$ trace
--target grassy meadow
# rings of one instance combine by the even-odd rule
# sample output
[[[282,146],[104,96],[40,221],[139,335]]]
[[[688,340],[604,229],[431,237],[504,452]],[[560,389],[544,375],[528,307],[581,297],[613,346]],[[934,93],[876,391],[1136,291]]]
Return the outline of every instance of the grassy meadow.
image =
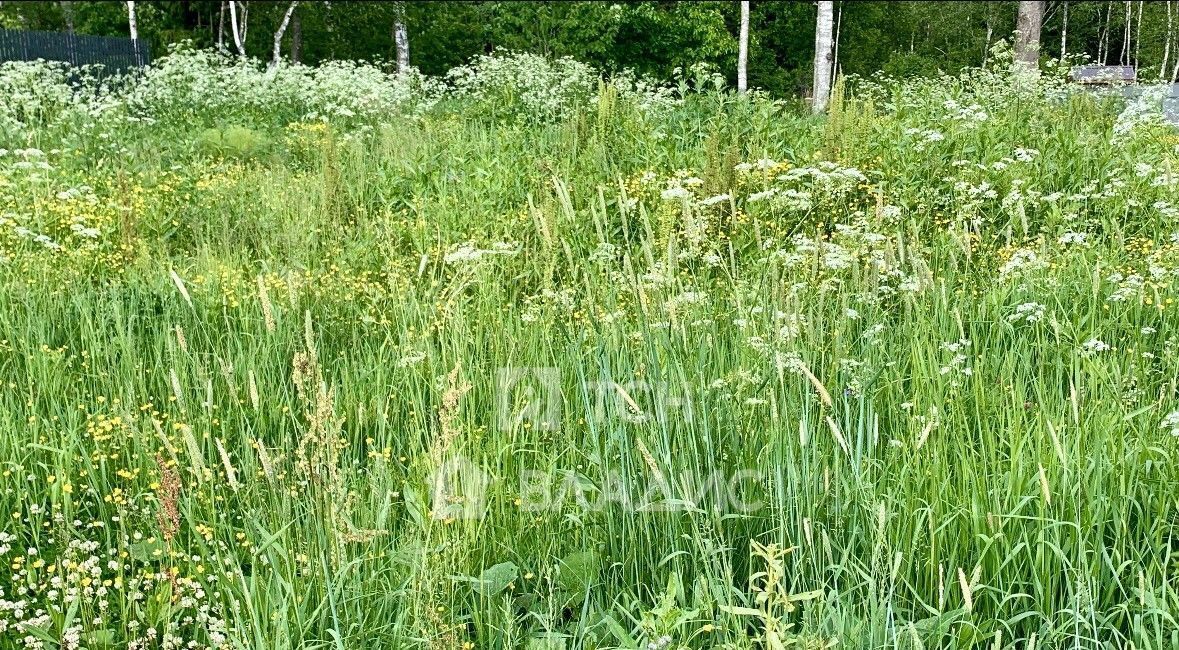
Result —
[[[605,81],[583,65],[519,55],[484,57],[442,79],[389,75],[365,63],[261,68],[195,51],[170,55],[139,79],[81,80],[47,64],[0,64],[0,258],[0,647],[34,649],[669,648],[1179,648],[1179,304],[1179,136],[1154,118],[1147,99],[1131,105],[1067,88],[1050,69],[1039,79],[1013,77],[1003,66],[930,80],[846,80],[825,116],[757,94],[736,95],[700,68],[664,86],[624,76]]]

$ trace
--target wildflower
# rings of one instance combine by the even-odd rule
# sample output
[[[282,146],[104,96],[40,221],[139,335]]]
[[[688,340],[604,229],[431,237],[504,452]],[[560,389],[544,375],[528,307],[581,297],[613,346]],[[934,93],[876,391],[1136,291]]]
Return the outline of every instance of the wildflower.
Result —
[[[1169,430],[1169,433],[1173,436],[1179,437],[1179,410],[1175,410],[1167,414],[1160,422],[1160,429]]]
[[[1019,147],[1014,150],[1013,157],[1020,162],[1029,162],[1033,160],[1041,153],[1035,149]]]
[[[426,359],[426,353],[421,351],[416,351],[403,355],[398,361],[398,367],[407,367],[415,365]]]
[[[1028,302],[1016,306],[1015,311],[1007,316],[1007,321],[1014,323],[1018,322],[1035,323],[1042,319],[1045,315],[1046,307],[1040,303],[1034,302]]]
[[[1000,278],[1006,278],[1012,276],[1016,276],[1026,271],[1047,268],[1047,263],[1034,251],[1026,248],[1017,250],[1007,262],[1002,265],[999,274]]]
[[[473,242],[466,242],[455,247],[442,258],[446,264],[451,265],[473,262],[477,261],[488,255],[514,255],[519,251],[510,244],[503,242],[498,242],[489,249],[478,248]]]
[[[1081,346],[1081,353],[1085,356],[1089,356],[1108,351],[1112,348],[1110,345],[1096,338],[1091,338]]]

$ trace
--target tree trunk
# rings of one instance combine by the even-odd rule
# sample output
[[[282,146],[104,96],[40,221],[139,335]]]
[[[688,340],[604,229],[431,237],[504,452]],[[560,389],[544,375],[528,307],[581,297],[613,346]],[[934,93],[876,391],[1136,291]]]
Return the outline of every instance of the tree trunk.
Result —
[[[394,39],[396,50],[397,70],[400,75],[409,71],[410,64],[409,57],[409,41],[408,32],[405,20],[405,9],[404,2],[396,2],[394,9],[395,14],[393,30]]]
[[[1169,81],[1170,84],[1175,84],[1179,76],[1179,55],[1176,58],[1176,65],[1172,69]]]
[[[130,38],[134,40],[138,38],[137,22],[136,17],[135,2],[132,0],[127,0],[126,3],[128,15]]]
[[[739,47],[737,67],[737,90],[740,92],[746,92],[748,87],[747,80],[748,54],[749,27],[750,17],[750,4],[748,0],[743,0],[741,3],[739,38]]]
[[[62,11],[67,33],[73,34],[75,30],[72,2],[68,0],[61,0],[59,4]]]
[[[136,65],[141,67],[142,61],[139,42],[135,4],[134,0],[127,0],[126,3],[128,13],[129,29]]]
[[[218,27],[216,39],[217,48],[219,52],[224,52],[225,49],[224,42],[225,12],[226,4],[225,0],[220,3]]]
[[[1137,23],[1135,30],[1133,64],[1136,69],[1139,67],[1139,63],[1141,43],[1142,15],[1144,2],[1139,0],[1138,5]]]
[[[1107,62],[1111,26],[1112,4],[1112,0],[1107,3],[1104,21],[1100,31],[1098,47],[1098,63],[1104,66]]]
[[[1125,66],[1129,64],[1132,21],[1132,7],[1131,0],[1124,1],[1126,15],[1124,23],[1123,45],[1119,60],[1121,65]]]
[[[830,98],[833,55],[833,0],[819,0],[816,25],[812,109],[816,113],[822,113],[826,108]]]
[[[1171,0],[1167,0],[1166,4],[1167,12],[1167,24],[1164,49],[1163,57],[1159,73],[1159,82],[1164,80],[1170,55],[1171,44],[1173,39],[1173,21],[1172,4]]]
[[[239,22],[237,7],[238,3],[234,0],[229,0],[229,10],[231,21],[231,31],[233,35],[234,43],[239,55],[244,57],[246,53],[244,45],[244,31],[245,9],[243,6],[242,17]]]
[[[1040,37],[1044,8],[1044,2],[1040,0],[1022,0],[1019,2],[1014,50],[1015,62],[1029,70],[1038,70]]]
[[[1061,42],[1060,57],[1062,61],[1066,58],[1067,52],[1068,13],[1069,7],[1069,0],[1064,0],[1063,5],[1063,12],[1061,38]]]
[[[281,55],[281,43],[283,36],[286,31],[298,4],[298,0],[292,0],[289,5],[278,28],[275,33],[273,41],[273,53],[271,63],[271,67],[279,65]]]
[[[841,33],[843,1],[840,0],[836,9],[833,43],[832,70],[832,79],[839,75],[839,64],[840,34]]]
[[[989,14],[986,20],[986,33],[983,53],[982,62],[982,67],[986,67],[989,57],[993,35],[993,26]]]
[[[302,57],[302,41],[301,20],[300,15],[297,11],[293,16],[290,28],[291,34],[291,60],[295,63],[301,63]]]

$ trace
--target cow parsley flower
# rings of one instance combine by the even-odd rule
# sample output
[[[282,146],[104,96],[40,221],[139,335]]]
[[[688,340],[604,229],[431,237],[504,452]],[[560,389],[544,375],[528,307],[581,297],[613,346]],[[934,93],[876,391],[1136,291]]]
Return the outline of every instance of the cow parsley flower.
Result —
[[[1109,344],[1096,338],[1092,338],[1081,345],[1081,353],[1085,356],[1090,356],[1108,351],[1112,348]]]
[[[1167,414],[1160,422],[1160,429],[1166,430],[1173,436],[1179,437],[1179,410],[1175,410]]]
[[[1034,323],[1044,318],[1046,307],[1042,304],[1035,302],[1028,302],[1016,306],[1015,311],[1007,316],[1007,321],[1014,323],[1021,322]]]

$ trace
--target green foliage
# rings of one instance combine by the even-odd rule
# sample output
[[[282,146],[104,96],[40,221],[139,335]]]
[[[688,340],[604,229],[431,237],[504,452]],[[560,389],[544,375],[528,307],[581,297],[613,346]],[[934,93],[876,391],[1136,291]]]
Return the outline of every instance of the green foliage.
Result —
[[[204,130],[198,137],[197,142],[202,151],[219,157],[249,159],[265,152],[270,145],[268,139],[262,134],[254,130],[238,125],[233,125],[223,129],[213,128]]]
[[[1039,78],[1015,77],[1000,46],[984,69],[917,79],[847,78],[823,117],[760,93],[732,94],[710,66],[685,66],[671,88],[586,66],[513,55],[475,60],[453,85],[360,63],[266,68],[204,52],[179,51],[144,76],[77,92],[60,66],[21,63],[0,68],[0,219],[0,587],[0,621],[9,637],[74,648],[182,645],[197,648],[831,648],[889,648],[1172,647],[1179,600],[1174,553],[1179,444],[1179,138],[1160,121],[1158,93],[1128,103],[1063,84],[1064,67],[1047,61]]]
[[[658,0],[535,2],[497,0],[408,2],[301,2],[283,39],[283,53],[309,63],[338,60],[392,61],[396,55],[391,28],[397,15],[403,15],[409,31],[411,63],[427,75],[441,75],[496,49],[574,59],[610,73],[627,70],[667,79],[675,69],[706,62],[720,69],[731,84],[735,78],[739,3],[718,1],[668,2]],[[893,76],[935,76],[985,64],[990,46],[1013,33],[1017,3],[991,0],[976,2],[929,2],[903,1],[837,2],[838,66],[841,73],[867,76],[881,70]],[[1143,79],[1169,78],[1172,70],[1161,70],[1165,56],[1171,69],[1174,61],[1167,47],[1167,3],[1147,2],[1121,3],[1069,0],[1068,52],[1102,62],[1134,64]],[[749,73],[751,84],[778,96],[806,95],[811,85],[815,16],[814,2],[752,2]],[[221,43],[228,52],[234,50],[225,3],[203,0],[194,2],[154,2],[137,4],[140,32],[159,54],[186,40],[201,48]],[[54,31],[65,29],[67,13],[79,33],[127,35],[126,7],[117,2],[43,2],[9,2],[0,6],[0,26]],[[286,1],[249,2],[246,48],[250,55],[269,60],[273,35],[287,7]],[[1065,11],[1063,2],[1049,2],[1040,43],[1047,56],[1059,56]]]

